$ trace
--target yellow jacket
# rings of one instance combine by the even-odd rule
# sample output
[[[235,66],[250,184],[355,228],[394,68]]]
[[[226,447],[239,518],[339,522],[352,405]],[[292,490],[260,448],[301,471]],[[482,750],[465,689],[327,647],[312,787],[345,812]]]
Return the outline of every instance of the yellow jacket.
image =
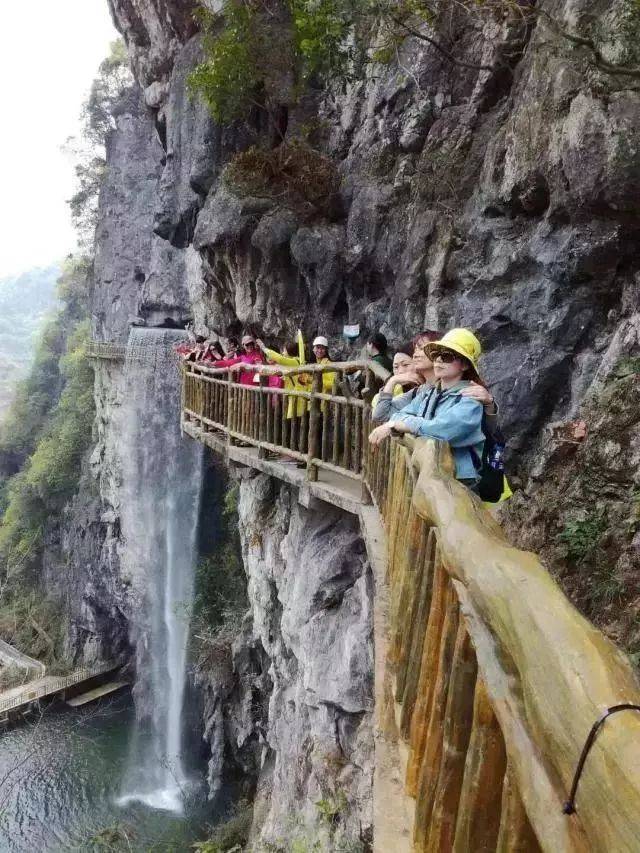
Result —
[[[322,373],[322,386],[321,391],[325,394],[332,394],[334,382],[336,376],[336,372],[333,371],[329,372]],[[331,363],[330,358],[324,358],[316,363],[321,364]],[[321,411],[325,412],[328,405],[327,401],[322,401],[321,406]]]
[[[310,391],[310,385],[308,374],[297,374],[293,376],[284,375],[284,384],[285,390],[306,391]],[[266,348],[263,351],[267,359],[279,365],[287,367],[296,367],[300,366],[300,362],[299,358],[278,353],[277,351]],[[295,416],[299,417],[303,415],[309,405],[304,398],[300,398],[288,397],[287,419],[291,419]]]

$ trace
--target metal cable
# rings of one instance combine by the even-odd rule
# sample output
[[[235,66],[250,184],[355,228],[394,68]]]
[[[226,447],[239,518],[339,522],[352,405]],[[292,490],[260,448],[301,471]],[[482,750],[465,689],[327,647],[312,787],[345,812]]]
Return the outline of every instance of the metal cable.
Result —
[[[569,815],[576,813],[575,800],[578,786],[586,760],[593,744],[601,727],[607,718],[612,715],[621,711],[630,710],[640,711],[640,705],[634,704],[627,703],[609,707],[598,719],[594,724],[590,731],[582,751],[574,776],[569,798],[564,805],[562,814]]]

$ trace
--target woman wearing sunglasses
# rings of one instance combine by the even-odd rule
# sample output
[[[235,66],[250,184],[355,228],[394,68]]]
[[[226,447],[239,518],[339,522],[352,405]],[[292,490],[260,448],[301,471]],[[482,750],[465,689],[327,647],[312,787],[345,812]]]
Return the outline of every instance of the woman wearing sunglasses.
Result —
[[[438,340],[425,345],[425,353],[432,362],[435,384],[421,387],[411,402],[400,411],[392,414],[389,421],[373,430],[368,439],[375,447],[391,434],[401,435],[407,433],[422,437],[429,437],[447,441],[452,449],[456,465],[456,477],[471,487],[477,482],[478,476],[474,460],[481,459],[485,437],[482,428],[483,408],[484,394],[474,390],[474,383],[490,397],[478,374],[477,362],[482,350],[479,342],[469,329],[453,329]]]

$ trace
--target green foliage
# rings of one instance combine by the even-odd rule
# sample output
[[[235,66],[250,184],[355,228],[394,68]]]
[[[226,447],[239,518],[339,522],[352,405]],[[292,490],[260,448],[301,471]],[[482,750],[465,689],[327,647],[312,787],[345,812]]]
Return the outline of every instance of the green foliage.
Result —
[[[566,522],[564,528],[557,536],[557,541],[565,546],[567,559],[574,565],[581,563],[594,553],[607,526],[607,521],[605,513],[596,510],[589,513],[583,518],[576,518]]]
[[[227,0],[224,5],[222,15],[216,15],[204,9],[200,10],[198,16],[204,31],[204,46],[206,61],[197,67],[188,77],[188,88],[190,92],[201,96],[218,122],[227,123],[240,116],[251,105],[260,79],[257,58],[254,52],[259,47],[252,4]]]
[[[119,823],[112,826],[100,829],[84,839],[82,843],[82,849],[88,853],[122,853],[135,849],[132,845],[136,839],[136,833],[133,827],[124,823]]]
[[[356,49],[352,34],[356,21],[371,11],[372,3],[366,0],[286,0],[286,15],[276,16],[259,0],[225,0],[219,15],[201,9],[197,16],[204,33],[205,61],[196,67],[188,79],[188,91],[203,98],[217,121],[227,123],[242,116],[252,106],[269,107],[271,101],[286,103],[292,98],[294,90],[318,75],[326,79],[348,79],[352,74],[353,63],[361,52]]]
[[[589,585],[587,597],[587,601],[592,610],[597,610],[611,605],[622,600],[626,591],[626,585],[623,579],[616,574],[614,566],[604,560],[597,562],[595,568],[589,572]]]
[[[50,673],[65,674],[68,669],[64,647],[65,623],[60,607],[55,603],[35,591],[26,589],[21,584],[11,584],[3,591],[2,602],[0,606],[0,637],[23,652],[45,664]]]
[[[358,57],[353,43],[349,38],[355,24],[357,15],[366,10],[368,3],[364,0],[359,10],[352,0],[321,0],[317,3],[306,0],[289,0],[294,25],[293,29],[300,76],[304,81],[318,75],[324,78],[349,77],[352,66]]]
[[[247,801],[241,801],[233,809],[228,817],[217,825],[212,831],[208,840],[195,843],[192,848],[200,853],[228,853],[243,850],[248,842],[253,818],[253,808]]]
[[[620,360],[615,366],[613,372],[614,378],[621,379],[631,375],[640,374],[640,357],[628,357]]]
[[[34,563],[41,549],[45,523],[52,513],[58,513],[75,490],[79,476],[81,459],[91,440],[94,411],[93,384],[93,369],[83,352],[89,333],[88,320],[77,324],[67,340],[65,353],[57,359],[57,369],[63,389],[55,406],[49,408],[47,419],[42,425],[35,449],[23,468],[9,483],[6,495],[6,509],[0,525],[0,556],[4,561],[8,575]]]
[[[42,548],[45,525],[52,513],[57,513],[74,492],[79,476],[81,458],[90,443],[94,413],[92,366],[84,355],[84,347],[90,333],[87,315],[92,265],[85,259],[69,259],[64,266],[57,290],[63,306],[44,328],[29,375],[19,386],[13,403],[0,429],[0,461],[4,478],[2,485],[2,508],[4,512],[0,526],[0,556],[8,576],[37,563]]]
[[[0,413],[7,411],[14,395],[16,384],[26,376],[35,352],[35,346],[48,315],[56,306],[55,284],[61,272],[57,266],[52,266],[45,269],[34,269],[19,275],[0,279]]]
[[[311,81],[346,83],[360,76],[364,63],[392,63],[407,36],[420,40],[454,64],[456,59],[446,35],[447,30],[455,39],[454,26],[480,32],[491,22],[510,21],[520,26],[522,46],[526,43],[525,32],[540,14],[534,4],[528,5],[506,0],[456,0],[452,2],[426,2],[422,0],[285,0],[282,6],[259,0],[224,0],[219,14],[202,8],[197,14],[204,36],[205,59],[187,79],[190,92],[203,98],[218,122],[225,123],[241,117],[252,106],[260,106],[269,111],[274,103],[286,104]],[[616,67],[637,65],[640,48],[640,0],[620,0],[612,15],[602,21],[594,17],[584,33],[565,30],[563,23],[542,12],[545,22],[550,25],[565,53],[573,49],[590,50],[584,36],[593,45],[590,62],[605,72],[611,70],[598,52],[596,42],[610,43],[619,56]],[[424,31],[427,23],[432,31]]]
[[[232,643],[238,636],[248,605],[244,567],[242,562],[238,529],[237,505],[239,493],[239,485],[233,484],[226,492],[220,523],[220,541],[215,553],[201,560],[196,569],[194,606],[193,611],[191,644],[197,667],[201,669],[210,668],[228,658]]]
[[[82,131],[80,139],[69,138],[65,146],[74,159],[77,188],[69,203],[72,220],[78,234],[80,244],[85,251],[92,247],[97,218],[99,192],[106,173],[105,144],[107,136],[115,127],[114,108],[133,81],[128,65],[126,48],[123,40],[119,39],[111,44],[109,56],[100,64],[97,75],[92,84],[89,96],[83,106],[81,114]]]
[[[321,819],[326,824],[333,827],[338,823],[341,815],[343,815],[348,805],[346,797],[342,790],[338,790],[334,795],[324,797],[315,803],[316,808]]]

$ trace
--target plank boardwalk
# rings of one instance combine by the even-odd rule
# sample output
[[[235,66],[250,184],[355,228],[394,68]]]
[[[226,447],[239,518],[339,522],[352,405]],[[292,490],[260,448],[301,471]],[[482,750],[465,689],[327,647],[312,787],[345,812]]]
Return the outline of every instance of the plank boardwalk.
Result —
[[[588,754],[577,790],[573,779],[590,729],[608,707],[631,704],[640,708],[640,683],[626,657],[573,607],[536,555],[513,547],[477,497],[455,480],[452,455],[445,443],[424,439],[387,440],[374,452],[370,447],[371,409],[364,400],[350,398],[342,387],[355,368],[367,373],[367,364],[308,366],[282,373],[312,373],[311,391],[297,392],[266,385],[274,369],[262,367],[256,386],[239,385],[232,373],[190,364],[183,370],[182,425],[185,434],[235,462],[269,474],[298,487],[300,502],[327,501],[359,516],[374,576],[375,709],[374,853],[469,853],[477,851],[569,853],[636,853],[640,848],[640,713],[618,713],[604,724]],[[321,373],[333,372],[333,394],[321,393]]]

